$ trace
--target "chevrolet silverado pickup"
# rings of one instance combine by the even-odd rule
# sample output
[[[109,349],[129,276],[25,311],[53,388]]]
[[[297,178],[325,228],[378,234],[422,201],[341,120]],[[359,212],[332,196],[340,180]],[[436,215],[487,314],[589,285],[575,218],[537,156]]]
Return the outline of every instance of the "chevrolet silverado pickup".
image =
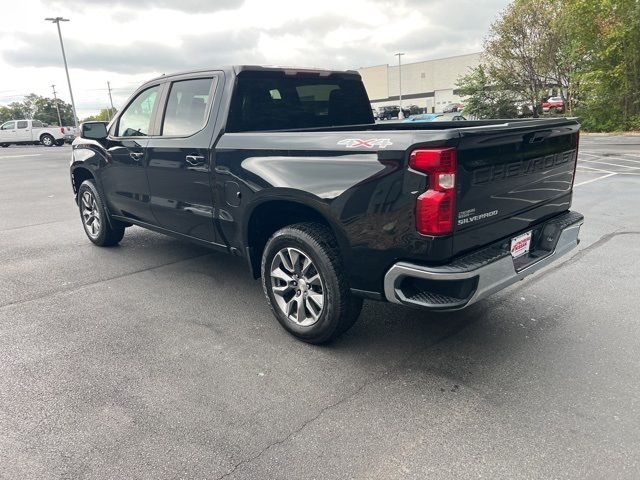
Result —
[[[37,120],[28,120],[11,120],[0,125],[0,146],[7,147],[12,144],[41,144],[49,147],[63,145],[65,140],[65,133],[63,127],[45,127],[43,123]]]
[[[350,329],[360,313],[363,299],[387,301],[432,311],[458,310],[468,306],[557,260],[576,246],[583,216],[570,210],[579,136],[579,123],[566,118],[375,124],[363,82],[357,72],[239,66],[161,76],[142,85],[110,123],[86,122],[72,145],[71,180],[85,234],[97,246],[118,245],[127,227],[135,225],[210,247],[244,259],[255,278],[261,278],[262,288],[276,319],[286,330],[303,341],[322,344]]]

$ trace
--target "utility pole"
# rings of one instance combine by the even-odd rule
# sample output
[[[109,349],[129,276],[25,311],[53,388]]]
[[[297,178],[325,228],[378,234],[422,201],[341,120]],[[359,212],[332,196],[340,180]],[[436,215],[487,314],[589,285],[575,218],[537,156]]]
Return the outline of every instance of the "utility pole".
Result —
[[[400,111],[398,116],[399,120],[404,118],[404,114],[402,108],[402,85],[401,64],[401,56],[405,54],[401,52],[395,54],[395,56],[398,56],[399,78],[399,101]]]
[[[60,22],[66,22],[70,20],[62,17],[57,17],[53,18],[49,17],[44,19],[56,24],[57,26],[62,53],[65,70],[68,83],[69,91],[72,105],[74,120],[74,124],[77,129],[78,123],[75,104],[70,80],[66,57],[60,26]]]
[[[56,94],[55,85],[51,85],[52,89],[53,89],[53,93],[55,105],[59,122],[59,126],[61,127],[63,126],[61,120],[57,96]]]
[[[112,97],[110,83],[111,82],[107,81],[108,91],[110,102],[111,108],[109,111],[108,116],[110,122],[112,113],[114,113],[115,109],[114,108]]]

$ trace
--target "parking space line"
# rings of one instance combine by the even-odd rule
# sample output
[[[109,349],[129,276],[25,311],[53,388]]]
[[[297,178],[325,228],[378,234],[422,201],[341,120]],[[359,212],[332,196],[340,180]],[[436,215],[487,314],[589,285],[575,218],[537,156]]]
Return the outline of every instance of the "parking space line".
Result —
[[[575,184],[574,183],[574,188],[580,186],[584,185],[601,180],[612,176],[617,175],[617,173],[611,173],[606,175],[605,175],[592,179],[588,180]]]
[[[634,167],[623,165],[612,163],[596,160],[586,160],[582,159],[579,161],[583,162],[601,164],[606,165],[635,170],[640,170],[640,167]]]
[[[640,176],[640,172],[613,172],[611,171],[579,164],[577,167],[577,171],[584,173],[599,173],[612,174],[623,175]]]
[[[9,158],[14,158],[29,157],[40,156],[44,154],[24,154],[22,155],[15,155],[1,156],[0,154],[0,159]]]
[[[623,158],[619,157],[607,156],[600,156],[585,152],[580,152],[579,156],[581,154],[582,154],[595,157],[599,159],[614,160],[618,160],[630,162],[635,163],[640,163],[640,160]]]
[[[27,298],[6,303],[0,305],[0,311],[1,311],[13,306],[25,304],[41,300],[42,299],[60,294],[64,294],[73,292],[94,286],[101,283],[104,283],[123,278],[173,265],[208,256],[213,254],[216,252],[211,252],[172,261],[163,264],[147,267],[129,272],[84,283],[85,284],[75,285],[70,288],[61,288],[49,291],[30,298]]]
[[[2,229],[0,227],[0,233],[27,228],[28,228],[59,223],[75,221],[75,219],[67,219],[63,220],[58,220],[39,223],[16,226]]]
[[[592,170],[597,172],[606,173],[619,173],[617,172],[610,172],[612,171],[602,169],[579,164],[577,167],[577,169],[585,169]],[[587,172],[590,173],[592,172]]]

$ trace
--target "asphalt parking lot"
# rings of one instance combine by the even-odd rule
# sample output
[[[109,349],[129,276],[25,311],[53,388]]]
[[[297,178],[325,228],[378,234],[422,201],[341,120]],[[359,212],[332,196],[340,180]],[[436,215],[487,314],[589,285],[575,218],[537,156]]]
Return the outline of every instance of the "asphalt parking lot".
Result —
[[[242,261],[138,228],[129,229],[119,248],[103,249],[92,246],[83,233],[68,181],[69,148],[15,147],[0,150],[0,479],[87,478],[327,479],[466,478],[640,478],[640,325],[637,306],[640,289],[640,137],[582,136],[573,208],[586,216],[580,247],[570,258],[460,313],[433,315],[389,304],[367,302],[357,325],[333,345],[319,347],[303,344],[289,336],[273,319],[258,282],[251,279]]]

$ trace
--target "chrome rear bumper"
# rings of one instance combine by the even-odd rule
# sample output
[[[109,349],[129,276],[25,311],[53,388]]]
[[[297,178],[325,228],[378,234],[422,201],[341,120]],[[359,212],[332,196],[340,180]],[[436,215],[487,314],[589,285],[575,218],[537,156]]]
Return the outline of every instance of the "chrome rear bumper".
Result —
[[[583,216],[574,212],[569,212],[543,224],[540,235],[545,235],[547,243],[551,240],[549,232],[553,232],[553,246],[547,244],[545,248],[535,250],[529,254],[525,264],[518,269],[508,250],[504,248],[504,242],[480,250],[464,256],[447,265],[429,267],[406,262],[398,262],[389,269],[384,278],[384,290],[386,299],[391,302],[435,310],[455,310],[464,308],[514,283],[554,262],[577,246],[579,242],[579,230],[584,220]]]

